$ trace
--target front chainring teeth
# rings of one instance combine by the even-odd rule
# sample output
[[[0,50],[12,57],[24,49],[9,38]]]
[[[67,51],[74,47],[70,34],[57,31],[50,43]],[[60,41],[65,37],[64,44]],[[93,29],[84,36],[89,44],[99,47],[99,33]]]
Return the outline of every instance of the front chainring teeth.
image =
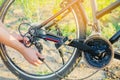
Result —
[[[93,36],[89,38],[85,41],[85,45],[86,44],[91,47],[97,52],[93,53],[85,52],[84,51],[83,56],[88,65],[94,68],[101,69],[99,68],[104,68],[106,66],[110,63],[114,56],[113,49],[111,43],[107,40],[99,36]],[[95,55],[92,55],[93,54]]]

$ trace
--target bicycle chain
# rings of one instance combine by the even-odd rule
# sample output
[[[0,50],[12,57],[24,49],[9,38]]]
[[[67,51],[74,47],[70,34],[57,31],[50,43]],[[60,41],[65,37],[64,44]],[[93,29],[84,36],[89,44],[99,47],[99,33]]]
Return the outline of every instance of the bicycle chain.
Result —
[[[91,77],[99,71],[101,70],[97,70],[89,75],[83,78],[79,79],[67,78],[59,74],[52,69],[45,61],[46,60],[40,60],[54,73],[55,73],[56,76],[62,79],[67,80],[84,80],[90,77]]]
[[[112,79],[117,80],[119,80],[120,78],[120,66],[119,68],[120,64],[116,64],[118,65],[112,65],[111,67],[107,67],[104,69],[103,69],[105,72],[105,77],[110,80],[114,80]]]
[[[55,73],[55,75],[62,79],[67,80],[84,80],[90,77],[91,77],[99,71],[101,71],[99,70],[101,69],[97,70],[89,75],[85,77],[80,79],[76,79],[68,78],[59,74],[52,69],[45,61],[46,60],[42,61],[51,71],[51,72]],[[60,33],[59,37],[60,36],[62,35],[62,32],[61,32],[58,26],[58,24],[56,28],[57,29],[59,29],[59,30],[56,31],[58,31],[57,34]],[[72,35],[74,33],[69,34]],[[48,30],[43,30],[46,31]],[[64,44],[63,43],[63,45],[64,45]]]
[[[62,79],[69,80],[83,80],[88,78],[92,76],[100,70],[97,70],[89,75],[83,78],[79,79],[74,79],[66,78],[66,77],[59,74],[54,71],[44,60],[40,60],[54,73],[55,73],[55,75]],[[111,79],[120,79],[120,77],[112,72],[111,70],[110,72],[110,69],[108,67],[104,69],[106,76],[111,77]],[[44,31],[46,31],[45,29]],[[71,34],[73,34],[72,32]]]
[[[98,72],[100,70],[97,70],[89,75],[85,77],[80,79],[76,79],[66,78],[66,77],[59,74],[50,67],[45,61],[46,60],[40,60],[48,67],[49,71],[50,69],[53,74],[54,72],[56,76],[62,79],[67,80],[84,80],[92,76]],[[72,35],[74,33],[69,34]],[[48,30],[43,30],[46,31]],[[57,32],[60,33],[62,32]]]
[[[105,72],[106,79],[107,78],[111,80],[115,79],[116,80],[120,80],[120,63],[115,63],[117,64],[114,64],[105,68],[106,69],[103,69]],[[115,45],[117,48],[115,51],[120,51],[119,42],[120,44],[120,38]]]
[[[120,66],[119,68],[120,64],[116,64],[118,65],[113,65],[110,67],[108,66],[103,69],[102,70],[104,71],[105,77],[106,78],[110,80],[114,80],[112,79],[119,80],[120,78]],[[43,63],[45,63],[45,64],[52,72],[56,74],[56,76],[57,76],[62,79],[67,80],[84,80],[92,76],[97,73],[97,72],[101,70],[101,69],[99,70],[97,70],[86,77],[79,79],[74,79],[68,78],[57,73],[44,61]]]

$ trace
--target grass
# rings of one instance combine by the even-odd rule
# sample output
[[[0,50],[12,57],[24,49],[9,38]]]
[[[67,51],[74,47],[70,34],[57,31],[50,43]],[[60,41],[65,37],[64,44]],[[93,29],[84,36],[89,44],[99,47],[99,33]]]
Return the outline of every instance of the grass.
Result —
[[[105,38],[110,38],[112,35],[114,33],[120,29],[120,24],[119,26],[120,22],[119,23],[120,19],[120,14],[119,16],[120,12],[120,7],[119,7],[112,11],[114,13],[108,14],[106,15],[101,18],[100,19],[102,31],[103,36],[107,37]],[[111,4],[113,2],[117,0],[106,0],[108,1],[104,0],[95,0],[97,1],[98,9],[99,10],[100,10]],[[89,16],[88,16],[91,22],[92,22],[93,19],[92,16],[91,8],[88,0],[85,0],[84,7],[85,5],[85,9],[87,13]],[[89,36],[90,32],[89,29],[87,33]]]
[[[25,19],[30,21],[31,22],[37,22],[39,21],[41,16],[40,16],[41,11],[40,13],[39,9],[40,11],[42,7],[45,7],[43,6],[48,4],[46,3],[50,3],[48,5],[53,1],[51,0],[46,1],[44,0],[16,0],[16,2],[14,4],[14,8],[19,9],[19,7],[21,7],[24,13],[24,17]],[[112,17],[114,14],[103,16],[105,17],[101,18],[101,23],[102,31],[103,35],[107,38],[110,38],[113,34],[114,33],[120,29],[120,24],[119,20],[120,16],[119,15],[120,11],[119,13],[120,8],[118,8],[114,11],[113,11],[116,15],[118,17],[117,19],[113,19]],[[72,35],[70,34],[75,32],[75,27],[74,29],[75,24],[71,22],[70,23],[66,22],[68,21],[64,22],[69,24],[65,24],[64,23],[62,24],[58,26],[60,26],[62,31],[64,34],[64,36]],[[100,6],[99,6],[99,10],[100,10],[110,3],[111,2],[116,0],[97,0],[99,5],[102,5]],[[60,8],[58,4],[59,4],[61,0],[56,0],[55,4],[52,9],[53,14],[55,14]],[[49,12],[44,12],[44,14],[45,15],[41,17],[44,17],[45,16],[47,18],[50,16],[47,13]],[[38,72],[38,74],[46,74],[50,72],[47,71],[43,71],[45,72]],[[86,9],[87,13],[91,15],[90,9],[86,7]],[[0,4],[2,4],[4,0],[0,0]],[[87,6],[87,4],[86,4],[88,0],[86,0],[85,4],[83,5]],[[11,19],[15,19],[13,17],[15,16],[11,15],[12,16]],[[92,21],[92,16],[90,16],[89,17]],[[87,34],[89,35],[90,33],[88,30]],[[15,13],[11,11],[11,14]],[[27,28],[23,28],[23,30],[25,29]],[[8,20],[11,18],[6,19]],[[69,21],[71,21],[70,18]],[[109,79],[104,79],[107,80]],[[49,13],[51,13],[50,11]],[[49,8],[48,9],[49,11]],[[68,33],[69,32],[71,33]]]
[[[0,5],[3,5],[1,4],[5,1],[4,0],[0,0]]]
[[[49,0],[15,0],[14,7],[19,9],[20,6],[22,10],[23,13],[24,11],[24,18],[30,22],[32,23],[33,22],[41,22],[41,20],[43,21],[49,17],[54,14],[58,11],[60,10],[59,3],[63,0],[53,0],[55,1]],[[114,10],[113,13],[114,14],[111,14],[107,15],[100,19],[101,23],[102,30],[102,34],[107,38],[111,37],[112,33],[114,33],[120,29],[120,24],[119,19],[120,21],[120,14],[119,16],[120,12],[120,8],[118,8]],[[112,2],[116,1],[114,0],[97,0],[98,8],[98,10],[101,10],[102,9],[108,5]],[[75,26],[74,23],[70,23],[70,25],[66,24],[62,25],[63,27],[62,26],[62,31],[66,31],[64,33],[64,35],[70,35],[65,33],[69,32],[73,32],[76,30],[71,28],[73,27],[71,26]],[[88,16],[90,19],[91,22],[92,20],[92,14],[89,2],[87,1],[89,0],[83,0],[85,1],[84,4],[87,14],[91,16]],[[4,0],[0,0],[0,4],[2,4]],[[45,12],[44,7],[48,9],[48,11],[46,11]],[[12,14],[14,13],[12,11],[15,9],[11,10],[11,15]],[[89,29],[87,33],[88,35],[90,34]],[[68,29],[68,27],[69,25],[70,29]],[[43,14],[40,13],[44,12],[43,13]],[[117,20],[116,18],[117,15]],[[52,4],[55,4],[53,5]],[[50,5],[51,5],[53,6],[51,6]],[[49,6],[49,7],[46,6]]]

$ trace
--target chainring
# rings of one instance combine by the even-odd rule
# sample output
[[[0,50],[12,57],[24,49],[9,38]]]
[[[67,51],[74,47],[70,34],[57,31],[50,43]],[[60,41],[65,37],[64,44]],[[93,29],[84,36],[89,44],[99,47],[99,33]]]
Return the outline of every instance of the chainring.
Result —
[[[95,53],[84,52],[83,54],[84,58],[88,65],[92,66],[90,67],[97,68],[98,69],[103,68],[109,64],[112,60],[114,56],[113,50],[112,46],[110,42],[104,38],[99,36],[92,36],[88,38],[85,42],[85,44],[86,44],[94,49],[92,50],[95,50]]]

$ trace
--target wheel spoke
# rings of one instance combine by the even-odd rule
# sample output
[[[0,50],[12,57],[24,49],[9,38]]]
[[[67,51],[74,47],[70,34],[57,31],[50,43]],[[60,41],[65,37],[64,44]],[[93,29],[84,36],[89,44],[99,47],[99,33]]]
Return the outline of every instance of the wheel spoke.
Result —
[[[73,48],[75,47],[70,47],[64,44],[63,45],[64,47],[60,50],[55,47],[55,42],[50,41],[40,38],[32,37],[31,40],[32,42],[32,39],[35,40],[29,47],[29,48],[40,51],[41,53],[41,55],[45,56],[45,63],[40,65],[41,66],[34,66],[29,63],[23,56],[24,55],[20,55],[21,53],[5,45],[5,49],[4,47],[3,52],[3,57],[5,57],[5,63],[9,65],[8,68],[10,67],[10,69],[13,73],[17,75],[18,74],[24,76],[22,77],[27,77],[28,80],[31,78],[36,80],[38,78],[41,80],[44,76],[44,79],[53,79],[53,77],[56,78],[55,76],[59,77],[58,78],[58,79],[63,78],[63,76],[68,74],[75,66],[72,66],[78,64],[77,61],[80,61],[76,58],[79,58],[79,54],[75,54],[77,53],[77,49]],[[34,0],[36,1],[32,0],[29,1],[27,0],[23,2],[22,0],[15,0],[14,5],[13,3],[6,15],[4,20],[4,24],[10,26],[5,28],[9,28],[10,31],[14,31],[17,32],[19,25],[24,24],[22,23],[30,24],[30,27],[34,28],[38,25],[39,25],[53,15],[60,10],[62,10],[59,4],[61,3],[62,0],[53,0],[54,1],[48,0]],[[80,22],[77,19],[76,12],[71,12],[73,8],[72,7],[68,9],[66,7],[66,11],[62,14],[61,15],[56,17],[55,20],[52,21],[47,25],[46,25],[43,27],[50,26],[48,30],[47,30],[44,28],[41,29],[49,33],[53,33],[54,35],[67,37],[67,36],[72,38],[70,39],[78,39],[80,30],[78,26],[80,26],[81,25],[77,24],[77,28],[75,24]],[[20,31],[23,32],[23,35],[26,34],[25,36],[29,38],[30,36],[34,36],[26,33],[28,33],[31,28],[27,27],[23,25],[24,27],[21,28]],[[8,52],[4,52],[6,49],[7,51]],[[59,74],[62,73],[65,72],[64,74]],[[57,1],[58,4],[56,4],[56,1]],[[35,42],[36,40],[36,44],[35,46]],[[4,55],[7,54],[8,56]],[[74,19],[75,17],[76,19],[76,20]],[[67,3],[66,6],[68,5]],[[58,11],[53,11],[56,10]],[[51,25],[49,25],[50,24],[51,22]],[[57,75],[53,75],[54,74],[55,74]]]

